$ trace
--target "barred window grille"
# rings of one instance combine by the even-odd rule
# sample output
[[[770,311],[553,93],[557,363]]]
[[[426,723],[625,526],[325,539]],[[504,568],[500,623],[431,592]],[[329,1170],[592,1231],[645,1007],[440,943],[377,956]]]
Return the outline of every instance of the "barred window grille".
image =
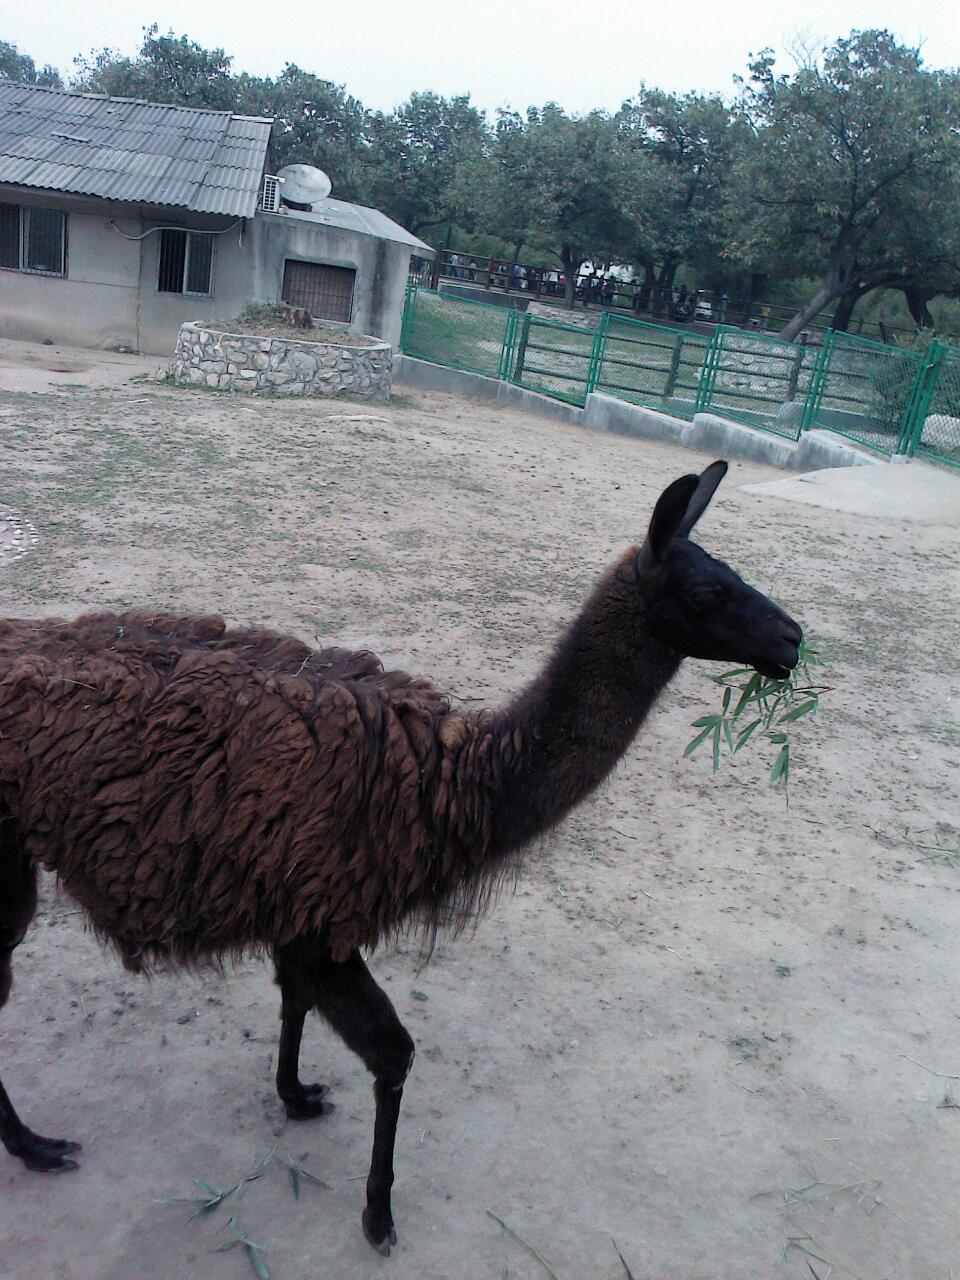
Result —
[[[286,259],[284,266],[282,300],[294,306],[306,308],[312,317],[350,323],[353,315],[353,301],[356,271],[352,269]]]
[[[61,276],[66,275],[66,215],[61,211],[26,207],[0,203],[0,267],[38,274]]]
[[[210,233],[194,232],[173,228],[164,228],[160,232],[158,275],[158,291],[199,296],[209,295],[212,291],[212,275],[214,236]]]

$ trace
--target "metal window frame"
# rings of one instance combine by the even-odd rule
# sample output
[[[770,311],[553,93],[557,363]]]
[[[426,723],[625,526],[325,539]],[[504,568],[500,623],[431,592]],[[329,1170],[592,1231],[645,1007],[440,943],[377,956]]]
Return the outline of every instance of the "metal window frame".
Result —
[[[218,246],[218,236],[214,233],[201,231],[184,227],[165,226],[157,229],[161,232],[157,239],[157,253],[156,257],[157,279],[156,292],[172,296],[195,297],[214,297],[214,280]],[[182,232],[186,239],[180,290],[160,290],[160,271],[163,236],[164,231]],[[211,237],[211,249],[208,291],[203,292],[188,290],[186,286],[189,276],[190,259],[192,250],[192,238],[196,235],[207,235]]]
[[[33,207],[5,201],[18,210],[19,216],[18,241],[18,265],[14,267],[0,267],[0,270],[13,271],[49,278],[64,279],[68,277],[68,215],[66,211],[36,206],[46,212],[58,213],[60,217],[60,270],[48,270],[25,266],[26,259],[29,216]]]

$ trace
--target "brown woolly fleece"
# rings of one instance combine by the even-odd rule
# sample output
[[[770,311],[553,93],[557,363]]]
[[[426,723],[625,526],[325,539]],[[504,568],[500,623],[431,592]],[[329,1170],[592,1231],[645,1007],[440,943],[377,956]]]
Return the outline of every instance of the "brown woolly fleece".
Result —
[[[586,635],[575,622],[540,679],[506,711],[458,712],[429,681],[385,670],[373,653],[312,649],[292,638],[259,629],[228,630],[222,619],[136,613],[87,615],[75,621],[0,621],[0,809],[15,820],[22,855],[53,870],[133,970],[161,957],[183,963],[261,947],[272,952],[302,936],[319,938],[334,961],[376,943],[415,917],[429,930],[463,920],[483,904],[513,851],[559,818],[614,765],[651,700],[678,664],[673,656],[643,667],[651,694],[635,712],[617,688],[610,708],[596,697],[597,608],[636,611],[634,549],[601,582],[579,621],[590,620]],[[603,660],[616,668],[637,641],[628,620],[616,615]],[[575,686],[590,682],[595,695],[585,700]],[[590,726],[572,723],[586,705]]]

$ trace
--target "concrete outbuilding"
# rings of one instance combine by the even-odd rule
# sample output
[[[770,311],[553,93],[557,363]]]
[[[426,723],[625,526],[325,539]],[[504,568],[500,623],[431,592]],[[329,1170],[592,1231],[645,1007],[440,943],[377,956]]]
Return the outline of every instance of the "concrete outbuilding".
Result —
[[[0,80],[0,336],[172,355],[182,321],[232,317],[248,301],[285,301],[308,308],[313,317],[398,343],[407,279],[434,251],[379,211],[328,197],[306,210],[280,206],[272,213],[262,207],[271,120],[223,112],[78,93]]]

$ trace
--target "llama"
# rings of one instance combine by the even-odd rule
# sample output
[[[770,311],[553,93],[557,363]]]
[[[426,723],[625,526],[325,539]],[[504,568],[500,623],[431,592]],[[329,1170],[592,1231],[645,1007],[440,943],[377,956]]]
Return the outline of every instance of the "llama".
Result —
[[[539,676],[502,710],[457,710],[429,681],[388,670],[370,653],[311,649],[296,640],[259,629],[227,630],[221,619],[132,613],[88,615],[73,622],[12,620],[0,623],[0,1007],[10,994],[12,954],[35,912],[37,866],[50,868],[131,971],[263,950],[272,958],[282,999],[276,1088],[289,1116],[299,1121],[330,1110],[325,1087],[300,1082],[298,1061],[305,1014],[315,1008],[361,1059],[374,1078],[375,1130],[362,1224],[367,1240],[384,1255],[396,1240],[391,1205],[394,1142],[404,1083],[414,1058],[414,1043],[360,956],[404,926],[420,924],[428,936],[473,917],[531,840],[553,826],[608,775],[685,656],[749,663],[765,675],[783,679],[797,662],[802,630],[783,611],[688,539],[727,468],[722,461],[675,481],[659,496],[643,546],[629,549],[604,575]],[[76,1169],[77,1144],[40,1136],[23,1125],[0,1083],[0,1140],[33,1171]]]

